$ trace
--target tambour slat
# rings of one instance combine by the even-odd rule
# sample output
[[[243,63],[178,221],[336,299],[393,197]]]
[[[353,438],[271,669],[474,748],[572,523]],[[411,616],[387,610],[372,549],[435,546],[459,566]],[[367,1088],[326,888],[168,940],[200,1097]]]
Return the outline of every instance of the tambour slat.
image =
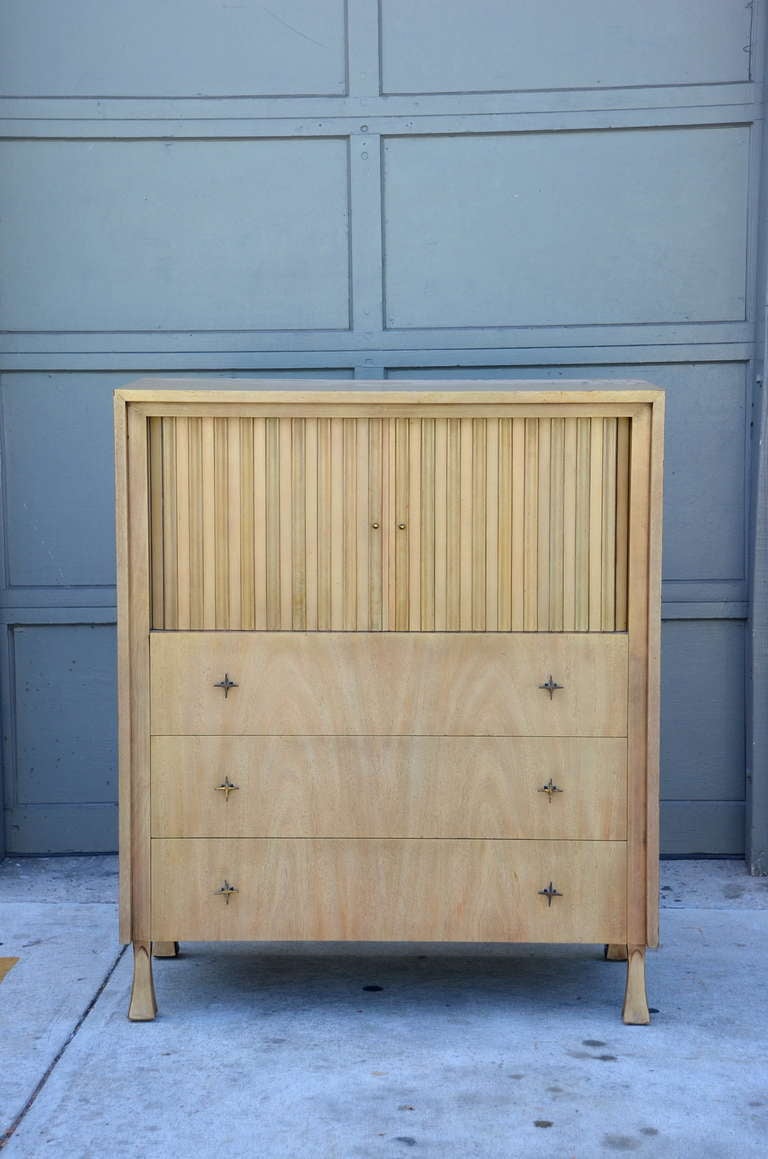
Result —
[[[538,521],[539,505],[538,501],[539,483],[539,419],[525,419],[524,505],[523,574],[523,625],[525,630],[536,631],[538,626]]]
[[[150,622],[153,629],[161,629],[165,628],[164,617],[163,512],[163,490],[162,483],[151,487],[149,495],[150,521],[151,589],[152,614]],[[148,452],[150,477],[153,481],[162,480],[163,465],[162,420],[157,418],[151,418],[148,424]]]
[[[305,630],[307,625],[306,578],[307,571],[306,548],[306,450],[305,446],[306,434],[306,423],[304,419],[299,418],[291,420],[291,579],[291,625],[294,630]]]
[[[241,625],[244,630],[251,630],[256,626],[254,613],[255,603],[254,582],[255,578],[254,541],[255,520],[254,513],[255,497],[254,470],[253,421],[243,417],[239,422],[240,460],[240,571]]]
[[[630,419],[609,417],[464,417],[200,417],[150,418],[148,439],[152,625],[156,630],[431,631],[627,631]]]
[[[188,529],[189,547],[189,557],[190,625],[203,625],[204,607],[203,499],[204,486],[202,452],[202,424],[198,421],[190,421],[188,434],[189,452],[189,525]],[[245,526],[244,522],[241,526],[241,536]]]
[[[328,630],[332,628],[331,615],[331,553],[332,549],[331,532],[331,466],[332,460],[331,437],[331,418],[318,418],[317,423],[317,547],[318,595],[317,599],[318,613],[317,630]]]
[[[344,629],[344,466],[343,450],[344,419],[334,417],[331,421],[331,460],[330,465],[331,487],[331,512],[330,525],[331,569],[330,580],[331,628],[338,631]]]
[[[487,540],[486,517],[487,512],[486,451],[487,419],[472,419],[472,504],[471,524],[472,532],[470,542],[472,565],[472,629],[481,631],[486,629],[486,602]]]
[[[512,423],[512,548],[511,575],[511,630],[520,631],[525,628],[525,586],[526,580],[525,557],[525,489],[526,467],[526,418],[513,418]]]
[[[434,471],[434,630],[445,631],[448,626],[447,583],[447,539],[448,527],[447,480],[448,419],[439,418],[435,420]]]
[[[576,472],[576,530],[574,587],[575,609],[575,631],[586,631],[589,626],[589,587],[590,565],[589,555],[590,545],[589,533],[590,465],[590,419],[577,419]]]
[[[431,631],[435,629],[435,500],[436,478],[435,447],[435,419],[423,419],[419,422],[421,427],[420,486],[421,501],[420,548],[420,631]]]
[[[265,556],[266,584],[266,627],[272,631],[280,628],[280,490],[280,419],[268,418],[266,422],[265,510],[265,531],[266,535]]]
[[[459,478],[460,494],[459,506],[460,516],[460,630],[472,630],[473,538],[473,422],[472,418],[460,418],[460,474]]]
[[[550,525],[551,501],[550,485],[551,465],[551,419],[542,419],[537,421],[538,431],[538,508],[537,514],[538,532],[537,559],[537,586],[538,592],[536,622],[536,629],[548,632],[550,621]]]
[[[498,631],[498,560],[499,526],[498,508],[499,492],[499,419],[483,420],[485,428],[485,563],[486,572],[484,628],[488,631]]]
[[[288,418],[279,420],[279,572],[279,627],[283,630],[290,630],[293,625],[292,612],[292,481],[292,420]]]
[[[576,627],[576,552],[577,530],[577,423],[573,420],[565,420],[563,438],[563,467],[562,482],[563,496],[562,513],[563,526],[562,535],[563,549],[562,631],[573,631]]]
[[[590,484],[589,507],[589,630],[598,632],[602,626],[602,583],[603,509],[603,453],[604,431],[602,419],[592,419],[590,435]]]
[[[408,510],[406,531],[408,548],[408,626],[411,631],[421,631],[421,489],[421,419],[410,419],[408,427]]]
[[[176,509],[177,529],[176,533],[177,547],[177,623],[180,630],[189,629],[191,625],[190,616],[190,539],[189,516],[189,420],[180,417],[176,422]]]
[[[357,453],[351,465],[357,505],[355,523],[351,531],[355,537],[356,569],[351,570],[350,583],[355,593],[355,628],[362,631],[367,630],[370,622],[370,589],[369,585],[371,542],[372,531],[369,510],[370,493],[369,488],[370,438],[369,419],[359,419],[357,423]]]
[[[615,623],[616,504],[616,465],[617,431],[616,420],[608,418],[603,421],[602,520],[603,518],[601,559],[602,569],[602,630],[613,631]]]
[[[369,590],[367,627],[371,630],[383,630],[383,588],[384,566],[383,544],[384,496],[383,475],[384,453],[384,425],[382,419],[369,419],[368,434],[369,451],[368,468],[368,501],[367,512],[369,543],[369,560],[368,582]],[[362,623],[366,622],[363,616]]]
[[[266,420],[256,417],[253,421],[253,485],[254,509],[254,628],[261,628],[267,624],[267,585],[266,546],[267,542],[266,503],[267,499],[266,484]]]
[[[549,617],[548,630],[553,631],[563,631],[563,606],[564,548],[564,420],[560,418],[552,418],[550,426],[550,461],[549,560]]]
[[[304,468],[305,488],[305,573],[304,580],[306,607],[306,629],[312,631],[318,629],[318,435],[317,431],[318,421],[313,418],[303,420],[305,431],[305,464]]]
[[[395,499],[393,523],[390,540],[392,546],[394,561],[394,629],[400,631],[409,629],[409,587],[409,541],[408,537],[409,503],[409,459],[410,447],[408,419],[395,419],[394,424],[394,491]]]
[[[202,495],[202,548],[203,570],[203,612],[202,627],[207,630],[216,628],[216,548],[215,497],[215,456],[214,419],[204,417],[201,421]]]
[[[357,434],[358,422],[353,419],[344,419],[342,435],[343,441],[343,456],[342,460],[343,476],[342,564],[343,572],[343,605],[342,620],[345,631],[355,630],[357,626],[357,556],[358,536],[357,532],[358,516]]]
[[[629,419],[618,419],[617,430],[616,508],[616,589],[615,631],[627,631],[628,567],[629,497],[630,425]]]
[[[228,571],[229,559],[227,537],[229,500],[228,487],[228,426],[230,419],[214,419],[214,541],[215,567],[215,627],[219,629],[229,628],[229,576]]]
[[[239,419],[229,419],[227,423],[227,507],[228,589],[229,614],[227,627],[236,630],[242,628],[241,581],[241,453]]]
[[[511,630],[512,623],[512,521],[513,517],[512,464],[512,419],[504,418],[498,422],[498,457],[497,476],[498,480],[497,519],[498,535],[496,547],[497,555],[497,629],[503,631]]]
[[[177,521],[176,514],[177,492],[176,437],[176,420],[167,418],[162,420],[162,485],[163,553],[164,623],[166,629],[178,627],[178,578],[177,555]]]
[[[462,584],[461,563],[461,419],[448,419],[447,439],[446,498],[447,528],[446,593],[447,608],[446,630],[459,630],[461,623],[461,588]]]

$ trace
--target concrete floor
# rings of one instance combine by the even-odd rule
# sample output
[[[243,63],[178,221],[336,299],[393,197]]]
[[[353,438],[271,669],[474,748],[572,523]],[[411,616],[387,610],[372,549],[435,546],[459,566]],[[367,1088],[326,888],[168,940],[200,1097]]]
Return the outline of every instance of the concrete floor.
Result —
[[[768,879],[750,879],[740,863],[698,861],[663,864],[663,950],[649,955],[649,1001],[656,1010],[651,1027],[626,1027],[619,1021],[625,966],[602,960],[601,947],[373,945],[183,945],[181,958],[154,963],[161,1016],[152,1024],[130,1024],[126,1019],[131,961],[116,943],[116,864],[113,857],[8,860],[0,865],[0,956],[20,958],[0,984],[0,1133],[8,1159],[181,1156],[274,1159],[391,1159],[408,1155],[445,1159],[609,1156],[628,1152],[667,1159],[763,1159],[768,1153],[768,1012],[765,965],[768,942]]]

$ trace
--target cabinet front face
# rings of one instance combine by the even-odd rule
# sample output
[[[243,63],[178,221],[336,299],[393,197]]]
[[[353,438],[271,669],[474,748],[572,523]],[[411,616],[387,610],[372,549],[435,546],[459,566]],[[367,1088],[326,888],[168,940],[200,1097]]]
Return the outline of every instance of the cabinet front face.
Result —
[[[630,418],[598,417],[341,418],[337,417],[153,417],[149,418],[151,519],[152,625],[155,629],[346,631],[625,631],[627,626]]]
[[[626,845],[616,842],[458,840],[248,839],[244,840],[155,840],[152,853],[152,938],[158,940],[278,940],[626,942]],[[550,883],[557,883],[557,895],[547,896]]]
[[[655,944],[656,783],[659,447],[655,392],[300,394],[127,392],[118,405],[118,491],[120,507],[121,911],[124,940],[270,939],[598,941]]]
[[[372,633],[162,633],[151,634],[151,727],[153,735],[182,734],[602,736],[624,737],[627,733],[627,635],[418,633],[387,635]]]
[[[626,740],[622,738],[343,736],[153,736],[151,766],[152,838],[441,838],[626,840]]]

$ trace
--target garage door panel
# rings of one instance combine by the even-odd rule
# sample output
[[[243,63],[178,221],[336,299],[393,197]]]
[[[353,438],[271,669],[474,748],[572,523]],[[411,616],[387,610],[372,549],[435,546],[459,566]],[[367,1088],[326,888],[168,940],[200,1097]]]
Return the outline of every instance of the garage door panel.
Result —
[[[661,742],[662,794],[666,800],[743,802],[745,797],[745,730],[743,685],[745,636],[743,623],[720,621],[675,621],[665,623],[662,635],[662,719]]]
[[[667,390],[666,421],[663,572],[665,581],[740,581],[745,577],[745,542],[746,478],[745,457],[748,396],[747,363],[735,362],[635,363],[601,365],[434,368],[427,367],[391,369],[387,376],[390,380],[427,379],[501,380],[638,379],[648,381]]]
[[[113,421],[113,390],[136,380],[136,372],[78,372],[2,374],[0,393],[4,431],[5,546],[9,583],[15,588],[56,588],[109,587],[115,583]],[[351,377],[349,369],[305,370],[227,371],[225,387],[236,378],[279,378],[340,379]],[[199,372],[184,370],[185,380],[201,377]],[[209,385],[216,372],[201,373]]]
[[[725,83],[748,79],[749,62],[742,48],[749,40],[750,12],[741,0],[588,0],[575,4],[570,0],[517,0],[513,5],[491,0],[449,0],[382,0],[383,90],[388,93],[478,92],[560,88]]]
[[[3,280],[8,288],[4,310],[5,329],[95,331],[343,329],[349,325],[347,145],[339,139],[261,141],[6,141],[0,148],[4,179],[0,192],[0,248],[4,255]]]
[[[266,6],[244,3],[214,3],[204,0],[94,0],[3,0],[0,16],[0,75],[3,92],[10,95],[187,97],[316,94],[339,95],[345,91],[345,0],[281,0],[274,13]]]
[[[627,324],[744,320],[749,132],[744,126],[722,127],[388,138],[384,147],[386,317],[388,328]]]

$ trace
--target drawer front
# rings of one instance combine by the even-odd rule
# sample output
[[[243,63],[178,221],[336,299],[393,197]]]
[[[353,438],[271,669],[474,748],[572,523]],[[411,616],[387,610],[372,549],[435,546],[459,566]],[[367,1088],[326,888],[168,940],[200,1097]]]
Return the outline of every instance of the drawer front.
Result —
[[[152,837],[228,837],[577,838],[597,840],[626,839],[626,740],[613,738],[371,737],[154,736],[151,755]]]
[[[627,638],[624,634],[318,633],[157,632],[151,635],[151,725],[153,734],[391,735],[627,736]]]
[[[215,839],[161,840],[152,841],[152,900],[151,935],[154,940],[289,940],[626,942],[626,846],[620,842],[408,840]],[[561,896],[548,897],[542,893],[551,883]],[[219,893],[225,883],[237,892]]]

